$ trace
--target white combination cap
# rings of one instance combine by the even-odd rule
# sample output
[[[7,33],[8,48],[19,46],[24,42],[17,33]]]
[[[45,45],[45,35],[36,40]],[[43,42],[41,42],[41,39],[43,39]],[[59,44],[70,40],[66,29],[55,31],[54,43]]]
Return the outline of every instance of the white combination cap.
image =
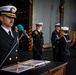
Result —
[[[56,23],[55,26],[60,26],[60,23]]]
[[[37,25],[41,25],[42,27],[43,23],[41,22],[35,24]]]
[[[18,10],[17,9],[15,6],[9,5],[5,5],[7,6],[1,6],[0,9],[0,15],[7,15],[5,16],[16,18],[16,14],[14,13]]]
[[[61,27],[61,30],[68,31],[69,29],[69,27]]]

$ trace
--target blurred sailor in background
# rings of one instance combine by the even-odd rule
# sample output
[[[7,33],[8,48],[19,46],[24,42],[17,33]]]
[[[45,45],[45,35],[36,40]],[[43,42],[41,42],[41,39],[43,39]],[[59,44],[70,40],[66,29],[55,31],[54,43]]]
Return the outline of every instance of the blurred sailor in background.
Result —
[[[69,46],[71,41],[68,33],[69,33],[69,27],[63,26],[65,27],[61,27],[60,34],[60,38],[57,43],[58,47],[58,52],[56,58],[57,56],[57,61],[62,62],[67,62],[69,59],[70,55]]]
[[[43,32],[41,31],[42,29],[43,23],[41,22],[39,23],[37,23],[36,26],[36,31],[35,29],[32,33],[33,41],[33,59],[37,60],[41,60],[42,54],[43,42]]]
[[[60,23],[56,23],[55,25],[55,29],[52,33],[51,40],[53,51],[53,61],[56,61],[56,56],[58,49],[56,45],[56,41],[59,39],[60,35],[59,31],[60,29]]]

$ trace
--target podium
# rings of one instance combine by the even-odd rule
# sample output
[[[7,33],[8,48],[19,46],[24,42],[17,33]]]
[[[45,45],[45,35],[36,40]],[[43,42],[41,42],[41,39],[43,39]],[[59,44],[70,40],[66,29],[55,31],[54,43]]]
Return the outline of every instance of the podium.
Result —
[[[50,75],[58,75],[56,74],[61,75],[65,75],[67,62],[66,63],[60,62],[54,62],[43,60],[26,60],[28,61],[21,62],[17,64],[12,65],[5,67],[0,70],[0,74],[4,74],[17,75],[22,75],[20,74],[25,75],[49,75],[50,72]]]
[[[0,70],[8,73],[11,74],[20,74],[24,72],[28,71],[35,68],[36,67],[38,67],[46,64],[52,62],[50,61],[38,60],[27,60],[29,61],[20,62],[20,63],[8,66],[5,67]]]

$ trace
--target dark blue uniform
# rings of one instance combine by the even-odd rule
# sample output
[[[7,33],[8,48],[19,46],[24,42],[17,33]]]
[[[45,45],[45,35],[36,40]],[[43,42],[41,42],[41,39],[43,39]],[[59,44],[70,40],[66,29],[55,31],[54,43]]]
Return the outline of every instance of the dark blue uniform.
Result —
[[[12,30],[14,37],[15,38],[11,38],[1,26],[0,27],[0,66],[1,64],[8,54],[11,49],[15,44],[17,42],[18,34],[14,31]],[[18,52],[18,48],[19,48],[18,44],[17,44],[10,54],[1,67],[4,66],[16,63],[19,61],[18,56],[19,58]]]
[[[58,51],[57,56],[56,56],[58,61],[61,62],[67,62],[70,56],[69,45],[71,41],[70,40],[69,35],[64,35],[66,36],[61,37],[58,42],[57,45],[58,43]]]
[[[52,45],[53,46],[55,46],[55,48],[53,48],[53,61],[56,61],[56,57],[57,51],[58,49],[56,45],[56,41],[59,39],[60,35],[60,33],[56,30],[55,29],[52,33],[51,39]]]
[[[43,44],[43,33],[38,31],[39,30],[35,30],[32,32],[33,42],[33,59],[38,60],[40,60],[42,56],[42,52]]]

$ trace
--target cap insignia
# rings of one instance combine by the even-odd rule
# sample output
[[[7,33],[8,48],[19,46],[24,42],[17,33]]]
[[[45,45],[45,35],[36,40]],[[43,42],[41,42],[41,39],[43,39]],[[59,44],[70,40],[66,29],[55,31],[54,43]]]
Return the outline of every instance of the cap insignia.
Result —
[[[16,12],[16,9],[12,7],[10,10],[13,14],[14,13]]]

